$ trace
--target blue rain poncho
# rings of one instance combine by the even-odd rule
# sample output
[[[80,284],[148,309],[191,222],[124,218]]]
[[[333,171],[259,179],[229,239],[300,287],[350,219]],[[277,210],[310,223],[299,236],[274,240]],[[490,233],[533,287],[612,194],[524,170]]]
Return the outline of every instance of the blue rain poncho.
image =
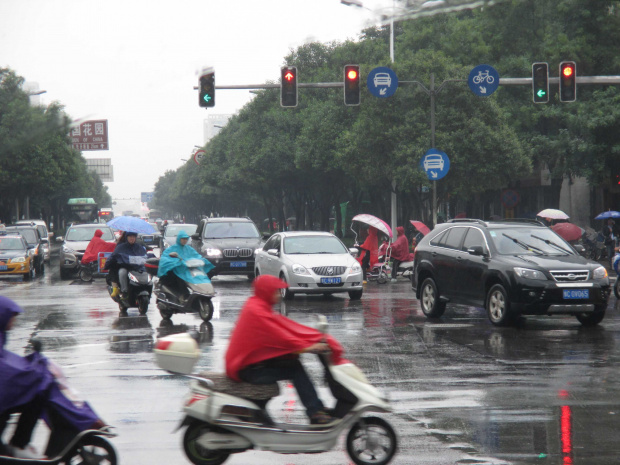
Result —
[[[176,244],[166,249],[162,254],[159,262],[158,273],[158,277],[161,277],[172,271],[181,279],[186,282],[194,284],[207,283],[211,282],[207,275],[209,271],[215,268],[213,264],[204,258],[189,245],[181,245],[180,240],[191,237],[184,231],[180,231],[177,235]],[[185,262],[189,260],[200,260],[204,262],[204,266],[200,269],[206,273],[203,275],[193,276]],[[174,252],[178,253],[178,258],[169,256]]]

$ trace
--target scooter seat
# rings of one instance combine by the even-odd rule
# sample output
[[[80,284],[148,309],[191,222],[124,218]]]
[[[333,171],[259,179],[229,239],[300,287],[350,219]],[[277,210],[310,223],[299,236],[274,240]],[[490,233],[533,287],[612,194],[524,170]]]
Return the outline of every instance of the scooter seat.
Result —
[[[205,382],[199,381],[203,386],[215,391],[237,396],[252,400],[268,400],[279,395],[280,391],[277,383],[259,385],[243,382],[237,382],[229,378],[224,373],[206,372],[201,372],[198,376],[209,380],[213,382],[214,386],[210,386]]]

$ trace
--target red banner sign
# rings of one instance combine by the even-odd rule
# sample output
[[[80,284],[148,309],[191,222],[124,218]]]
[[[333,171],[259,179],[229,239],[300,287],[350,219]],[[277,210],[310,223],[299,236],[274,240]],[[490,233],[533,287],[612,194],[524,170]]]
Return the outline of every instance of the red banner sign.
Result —
[[[94,120],[84,122],[72,129],[70,134],[73,148],[81,151],[92,150],[108,150],[108,131],[107,120]]]

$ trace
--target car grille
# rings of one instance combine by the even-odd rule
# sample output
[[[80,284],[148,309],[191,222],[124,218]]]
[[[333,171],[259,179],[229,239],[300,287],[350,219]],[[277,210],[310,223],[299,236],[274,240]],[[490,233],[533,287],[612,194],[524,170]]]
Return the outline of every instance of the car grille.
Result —
[[[241,248],[239,249],[224,249],[223,252],[224,257],[231,258],[241,257],[244,258],[252,257],[253,253],[253,249],[249,248]]]
[[[325,266],[321,267],[315,267],[311,270],[316,274],[320,276],[336,276],[344,274],[346,270],[346,267],[338,266]]]
[[[550,271],[551,275],[558,282],[572,282],[587,281],[590,273],[586,270],[580,270],[578,271]]]

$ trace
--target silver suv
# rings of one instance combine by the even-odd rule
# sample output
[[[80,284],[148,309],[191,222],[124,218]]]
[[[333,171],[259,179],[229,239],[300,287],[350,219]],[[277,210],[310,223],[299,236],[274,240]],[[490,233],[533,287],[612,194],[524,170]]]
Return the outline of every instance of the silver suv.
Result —
[[[60,253],[60,272],[61,278],[67,278],[78,270],[81,259],[90,241],[93,237],[96,230],[100,229],[103,233],[102,239],[108,242],[115,243],[114,233],[111,228],[107,226],[98,224],[80,224],[70,226],[66,232],[66,236],[57,238],[57,241],[62,242]]]

